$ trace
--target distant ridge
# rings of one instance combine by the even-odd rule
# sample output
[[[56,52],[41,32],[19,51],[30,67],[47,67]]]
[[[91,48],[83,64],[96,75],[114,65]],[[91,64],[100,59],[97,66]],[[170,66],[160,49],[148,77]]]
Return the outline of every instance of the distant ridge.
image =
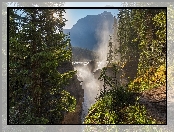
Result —
[[[108,28],[111,33],[112,31],[113,24],[114,20],[114,16],[111,13],[111,12],[104,11],[103,13],[96,15],[87,15],[86,17],[79,19],[75,25],[70,29],[65,29],[62,31],[66,34],[70,32],[71,44],[73,45],[71,46],[85,48],[91,50],[95,49],[94,48],[97,44],[99,40],[98,39],[96,33],[96,31],[100,31],[101,28],[102,30],[103,23],[106,22],[108,23]]]
[[[97,53],[94,51],[90,51],[92,50],[85,49],[78,47],[72,47],[72,55],[73,53],[72,57],[72,61],[81,61],[81,62],[85,61],[96,60],[97,58]]]

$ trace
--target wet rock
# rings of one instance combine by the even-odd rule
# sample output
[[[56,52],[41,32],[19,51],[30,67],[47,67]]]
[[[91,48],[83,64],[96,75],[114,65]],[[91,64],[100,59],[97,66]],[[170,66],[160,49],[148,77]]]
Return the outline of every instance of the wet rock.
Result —
[[[92,73],[93,73],[97,66],[97,62],[92,60],[93,61],[90,61],[88,65],[87,65],[89,69],[91,72]]]
[[[99,69],[95,71],[94,74],[95,79],[98,79],[99,78],[101,73],[101,69]]]

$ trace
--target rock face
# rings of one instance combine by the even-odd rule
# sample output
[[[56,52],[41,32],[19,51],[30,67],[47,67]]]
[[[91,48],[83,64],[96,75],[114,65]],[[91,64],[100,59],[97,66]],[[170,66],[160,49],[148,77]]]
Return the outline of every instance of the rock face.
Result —
[[[96,70],[97,66],[97,63],[96,62],[92,60],[93,61],[90,61],[88,65],[87,65],[91,72],[92,73]]]
[[[82,108],[82,103],[84,100],[83,101],[84,93],[84,89],[82,89],[82,85],[80,85],[80,81],[78,80],[76,75],[75,75],[68,86],[67,87],[66,89],[69,93],[70,91],[70,94],[76,98],[76,104],[77,102],[75,112],[67,112],[69,113],[65,114],[64,119],[62,122],[62,124],[81,124],[81,120]]]
[[[166,118],[167,114],[167,108],[166,110],[167,106],[166,93],[166,86],[162,86],[160,87],[151,89],[146,91],[140,96],[139,103],[143,105],[145,105],[146,108],[148,112],[148,115],[152,117],[157,120],[159,124],[166,124],[167,122]]]
[[[76,107],[75,112],[67,112],[64,116],[64,121],[63,119],[62,124],[81,124],[81,117],[82,109],[82,105],[84,94],[84,89],[83,91],[81,84],[80,86],[80,81],[78,80],[76,75],[75,74],[71,80],[70,79],[69,85],[66,86],[65,89],[67,91],[73,96],[75,97],[76,101]],[[74,70],[73,66],[71,62],[65,62],[62,66],[58,68],[58,70],[61,74],[62,73],[66,72],[70,70]]]

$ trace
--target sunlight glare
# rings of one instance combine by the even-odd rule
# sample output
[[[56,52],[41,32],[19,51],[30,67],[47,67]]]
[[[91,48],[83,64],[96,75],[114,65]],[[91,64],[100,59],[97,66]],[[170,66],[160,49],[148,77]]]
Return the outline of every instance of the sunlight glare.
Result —
[[[56,18],[58,18],[59,17],[57,13],[53,13],[53,17]]]

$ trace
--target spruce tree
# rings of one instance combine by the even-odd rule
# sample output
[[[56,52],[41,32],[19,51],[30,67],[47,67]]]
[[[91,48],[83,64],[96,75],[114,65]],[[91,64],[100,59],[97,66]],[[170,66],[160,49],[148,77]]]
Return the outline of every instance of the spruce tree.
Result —
[[[148,70],[152,69],[156,70],[161,66],[165,64],[166,56],[165,57],[166,49],[166,10],[164,9],[121,9],[118,15],[119,22],[118,31],[118,38],[120,45],[121,60],[124,65],[123,69],[127,71],[126,75],[127,77],[131,77],[130,81],[131,81],[135,78],[132,77],[144,76],[144,75]],[[147,80],[148,80],[146,85],[150,86],[149,83],[150,74],[148,74]],[[158,19],[161,17],[161,20]],[[137,71],[137,74],[134,73]],[[134,65],[137,64],[138,62],[138,65]]]
[[[113,32],[113,36],[112,34],[113,38],[112,36],[113,44],[113,50],[114,56],[113,55],[114,58],[112,59],[118,63],[120,60],[120,55],[119,50],[120,44],[118,42],[118,35],[117,37],[118,29],[118,25],[117,18],[114,16]]]
[[[73,111],[75,108],[75,99],[64,88],[75,73],[74,71],[58,71],[57,69],[64,66],[61,65],[65,62],[71,62],[72,54],[69,37],[63,33],[63,26],[65,26],[66,19],[63,17],[64,9],[44,9],[38,8],[29,9],[26,8],[22,9],[9,9],[9,52],[9,117],[9,124],[60,124],[63,118],[65,111]],[[17,12],[21,12],[20,16]],[[56,13],[57,17],[53,17]]]

